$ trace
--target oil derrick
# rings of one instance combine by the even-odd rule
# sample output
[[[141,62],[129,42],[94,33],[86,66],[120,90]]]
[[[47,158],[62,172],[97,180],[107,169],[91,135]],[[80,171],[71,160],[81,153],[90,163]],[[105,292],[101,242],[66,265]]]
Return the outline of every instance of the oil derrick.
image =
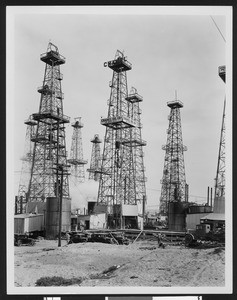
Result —
[[[142,146],[146,144],[141,138],[141,130],[139,101],[141,102],[142,98],[133,87],[131,94],[128,95],[127,82],[127,76],[126,72],[132,69],[131,65],[127,60],[123,53],[117,50],[114,60],[105,63],[104,66],[113,70],[113,76],[110,84],[111,90],[108,102],[108,114],[107,118],[102,118],[100,123],[106,127],[102,160],[97,203],[108,206],[108,222],[114,227],[122,227],[126,225],[126,221],[122,214],[122,205],[128,205],[135,207],[140,201],[145,199],[145,183]]]
[[[225,101],[224,102],[223,114],[222,119],[221,134],[219,148],[218,158],[217,171],[215,181],[215,189],[214,198],[225,197]]]
[[[64,125],[70,122],[70,118],[63,114],[63,102],[64,94],[62,93],[61,82],[63,78],[62,74],[60,72],[60,65],[65,64],[65,58],[59,54],[58,48],[54,44],[50,43],[48,45],[47,52],[42,54],[40,57],[41,61],[45,63],[45,72],[42,86],[37,89],[40,94],[40,103],[38,113],[33,114],[33,120],[37,122],[36,131],[31,137],[31,141],[34,142],[34,146],[32,160],[31,176],[29,181],[28,198],[29,201],[45,201],[45,198],[58,196],[59,188],[60,185],[60,193],[63,197],[68,198],[69,194],[68,173],[64,172],[62,176],[59,177],[59,166],[63,169],[67,162],[66,157],[65,129]]]
[[[37,122],[33,120],[32,116],[31,116],[24,122],[27,126],[26,130],[25,143],[24,154],[22,158],[21,157],[22,163],[22,165],[20,179],[18,191],[18,195],[16,199],[16,213],[21,213],[25,212],[25,207],[27,196],[29,182],[32,163],[33,149],[33,144],[31,140],[31,136],[34,135]]]
[[[217,170],[215,180],[215,186],[214,199],[220,198],[221,197],[225,198],[225,112],[226,100],[224,100],[224,104],[222,120],[221,133],[220,140],[218,157]],[[225,82],[225,66],[221,66],[220,68],[219,66],[219,75],[224,82]]]
[[[90,179],[92,180],[99,181],[100,172],[101,168],[101,160],[100,145],[101,141],[98,134],[95,134],[94,138],[91,141],[93,145],[92,146],[92,152],[91,157],[90,168],[86,170],[89,172],[89,181]]]
[[[73,130],[72,140],[71,147],[70,158],[68,162],[71,166],[70,170],[71,174],[71,180],[74,184],[75,186],[79,183],[81,183],[85,181],[85,176],[84,165],[87,164],[87,161],[83,159],[82,137],[81,127],[82,129],[84,125],[81,121],[81,117],[77,117],[79,118],[75,118],[75,122],[72,124]]]
[[[136,194],[135,193],[136,201],[143,202],[145,206],[146,198],[146,190],[145,183],[146,181],[144,163],[144,158],[143,160],[144,154],[143,147],[146,146],[146,141],[142,140],[141,128],[142,128],[141,120],[140,115],[141,117],[141,110],[138,104],[143,101],[143,97],[137,93],[137,90],[133,87],[132,87],[129,94],[125,99],[130,103],[129,108],[129,114],[137,125],[131,129],[131,136],[130,141],[126,142],[133,148],[133,165],[132,169],[134,169],[135,183],[135,188]]]
[[[139,130],[135,134],[133,130],[139,125],[138,121],[139,115],[139,106],[136,104],[141,100],[134,95],[129,98],[127,86],[127,77],[126,72],[131,70],[132,66],[127,60],[123,53],[117,50],[114,60],[105,63],[104,66],[107,66],[113,70],[113,76],[110,85],[111,89],[110,98],[108,102],[108,117],[101,119],[101,124],[106,126],[106,130],[102,158],[101,174],[99,182],[98,198],[97,203],[108,205],[108,213],[115,223],[115,226],[122,226],[121,205],[136,205],[140,199],[137,199],[136,186],[136,174],[134,148],[143,145],[139,135],[135,136]]]
[[[168,207],[170,202],[188,202],[187,188],[185,174],[184,157],[184,153],[187,149],[187,147],[183,145],[182,137],[181,122],[180,110],[183,106],[182,102],[176,99],[175,101],[168,102],[166,106],[170,107],[170,114],[168,118],[169,122],[169,126],[167,132],[167,141],[166,145],[162,146],[162,149],[165,150],[165,159],[163,173],[163,177],[161,181],[162,185],[160,201],[160,212],[166,216],[168,212]]]

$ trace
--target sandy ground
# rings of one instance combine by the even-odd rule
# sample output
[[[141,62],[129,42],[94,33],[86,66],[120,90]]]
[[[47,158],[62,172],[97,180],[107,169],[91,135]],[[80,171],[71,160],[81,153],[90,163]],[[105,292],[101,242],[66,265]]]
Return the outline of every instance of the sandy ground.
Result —
[[[80,286],[153,286],[159,287],[182,286],[224,286],[225,260],[225,252],[223,248],[198,249],[185,248],[183,245],[171,245],[167,244],[165,249],[158,248],[156,241],[139,241],[127,245],[123,245],[96,243],[82,243],[66,245],[66,241],[62,240],[62,247],[57,247],[57,241],[40,240],[33,246],[27,246],[15,247],[15,286],[35,286],[37,279],[46,276],[61,276],[68,279],[81,277],[83,280]],[[101,274],[106,270],[114,265],[119,266],[116,270],[106,275]]]

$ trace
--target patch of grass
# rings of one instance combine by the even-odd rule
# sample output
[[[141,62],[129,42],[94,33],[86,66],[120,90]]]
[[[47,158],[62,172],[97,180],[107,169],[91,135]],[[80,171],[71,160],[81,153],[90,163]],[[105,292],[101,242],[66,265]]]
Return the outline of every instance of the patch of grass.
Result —
[[[49,277],[45,276],[47,277],[42,277],[36,281],[36,286],[66,286],[78,284],[78,285],[81,284],[82,280],[81,278],[74,278],[66,279],[62,277],[57,276]]]

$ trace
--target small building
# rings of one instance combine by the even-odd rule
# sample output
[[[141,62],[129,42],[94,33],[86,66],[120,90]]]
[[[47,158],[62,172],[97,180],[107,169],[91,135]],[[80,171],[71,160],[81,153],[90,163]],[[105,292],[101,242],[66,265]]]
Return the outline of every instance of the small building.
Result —
[[[223,213],[211,213],[201,218],[200,223],[203,224],[210,224],[211,227],[210,230],[215,231],[219,229],[223,229],[225,226],[225,214]]]
[[[147,218],[147,225],[155,227],[157,224],[158,226],[158,217],[154,215],[149,215],[148,213]]]
[[[79,216],[76,215],[71,215],[71,231],[77,231],[78,229],[77,217]]]
[[[123,225],[123,228],[138,228],[138,206],[136,205],[128,205],[122,204],[122,209],[121,209]]]
[[[37,232],[43,232],[45,228],[44,223],[44,214],[32,214],[27,213],[23,214],[18,214],[14,216],[14,233],[17,234],[25,234]]]
[[[160,222],[167,222],[167,216],[165,215],[159,215],[159,217],[158,217]]]
[[[187,208],[186,221],[186,229],[189,230],[194,230],[196,229],[196,225],[200,224],[200,220],[208,214],[211,213],[212,209],[211,206],[203,205],[192,205]]]
[[[133,228],[135,229],[139,228],[143,228],[143,219],[141,215],[139,215],[138,210],[138,205],[117,204],[113,205],[100,204],[96,204],[93,210],[93,214],[100,214],[104,213],[106,217],[106,223],[105,228],[109,228],[113,229],[118,228]]]
[[[77,226],[78,230],[89,229],[104,229],[107,227],[106,214],[107,213],[99,213],[97,214],[85,215],[81,215],[77,216]]]

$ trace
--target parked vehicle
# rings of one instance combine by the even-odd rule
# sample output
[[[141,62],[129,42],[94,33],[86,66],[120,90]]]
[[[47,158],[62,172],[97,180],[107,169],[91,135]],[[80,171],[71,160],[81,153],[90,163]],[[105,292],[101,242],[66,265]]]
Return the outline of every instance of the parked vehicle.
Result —
[[[32,238],[31,238],[27,235],[14,234],[14,244],[15,246],[19,246],[26,245],[31,246],[35,245],[35,240]]]
[[[191,231],[186,234],[185,237],[185,245],[188,246],[194,246],[198,244],[198,241],[208,241],[224,243],[225,241],[225,229],[223,228],[213,231],[211,228],[210,224],[199,224],[197,225],[196,226],[196,230]]]
[[[69,244],[74,243],[80,243],[87,242],[88,240],[88,238],[86,234],[80,233],[75,233],[71,234],[69,242],[68,242]]]

